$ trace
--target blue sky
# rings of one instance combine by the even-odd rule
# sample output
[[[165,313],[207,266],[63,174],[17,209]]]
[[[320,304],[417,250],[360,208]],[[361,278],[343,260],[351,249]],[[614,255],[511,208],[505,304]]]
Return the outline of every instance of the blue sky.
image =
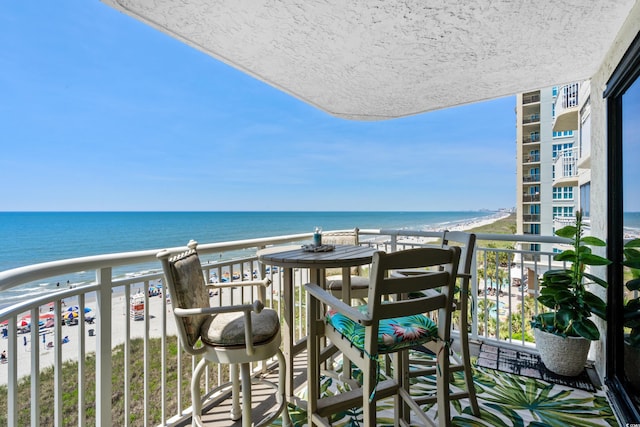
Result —
[[[66,0],[62,2],[6,1],[0,3],[0,37],[3,47],[0,57],[0,181],[0,211],[179,210],[454,210],[493,209],[515,206],[515,97],[510,97],[387,121],[361,122],[335,118],[236,70],[94,0]]]

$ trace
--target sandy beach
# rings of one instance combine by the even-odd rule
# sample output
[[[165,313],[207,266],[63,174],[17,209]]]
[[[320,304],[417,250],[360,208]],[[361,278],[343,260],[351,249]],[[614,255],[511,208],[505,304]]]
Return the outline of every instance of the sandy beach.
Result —
[[[54,365],[55,352],[46,345],[52,343],[55,349],[53,328],[48,328],[40,331],[38,343],[31,343],[31,333],[18,334],[18,350],[16,355],[8,354],[8,357],[18,357],[18,379],[30,373],[32,351],[36,348],[40,355],[40,368],[44,369]],[[163,299],[162,295],[149,298],[149,337],[162,337],[162,316],[166,316],[167,336],[176,336],[176,328],[170,303],[163,304]],[[125,339],[124,332],[127,318],[130,317],[129,304],[121,290],[117,290],[112,299],[111,321],[112,347],[123,343]],[[62,357],[63,361],[79,359],[80,329],[78,325],[70,326],[62,325],[60,342],[64,337],[68,337],[68,342],[60,343],[63,347]],[[96,340],[100,319],[96,318],[93,324],[85,323],[84,339],[85,345],[85,354],[96,353]],[[465,230],[489,224],[509,216],[507,212],[494,215],[480,221],[469,221],[447,229],[451,230]],[[143,338],[145,331],[145,321],[130,319],[131,338]],[[8,379],[7,364],[0,364],[0,384],[6,384]],[[406,242],[425,243],[428,238],[411,237],[401,239]],[[96,303],[94,298],[87,296],[86,305],[96,313]],[[8,339],[0,339],[0,352],[8,350]],[[143,290],[141,284],[132,286],[131,295]],[[75,301],[66,301],[67,307],[75,305]],[[274,283],[274,289],[279,289],[278,283]]]
[[[53,327],[40,330],[38,343],[31,343],[31,333],[18,334],[18,368],[18,379],[30,373],[32,351],[36,348],[40,355],[40,369],[54,365],[55,352],[46,345],[51,342],[55,347]],[[124,343],[125,337],[124,332],[126,319],[129,315],[129,302],[125,302],[124,293],[112,298],[112,309],[111,313],[112,327],[112,347]],[[62,355],[63,361],[79,359],[80,328],[77,324],[72,326],[62,325],[60,343],[63,349]],[[163,298],[157,296],[149,298],[149,337],[162,337]],[[96,353],[96,338],[98,331],[100,319],[96,318],[93,324],[85,322],[85,354]],[[144,337],[145,327],[145,321],[130,319],[131,338],[139,338]],[[170,304],[166,304],[167,335],[176,335],[176,328]],[[8,380],[8,373],[7,364],[0,364],[0,384],[6,384]],[[96,305],[94,299],[87,298],[86,306],[92,309],[92,313],[96,312]],[[0,339],[0,352],[8,350],[8,339]],[[62,343],[63,338],[68,336],[68,342]],[[66,306],[71,306],[74,301],[68,301]],[[15,356],[8,353],[8,357]],[[132,294],[136,293],[132,289]]]

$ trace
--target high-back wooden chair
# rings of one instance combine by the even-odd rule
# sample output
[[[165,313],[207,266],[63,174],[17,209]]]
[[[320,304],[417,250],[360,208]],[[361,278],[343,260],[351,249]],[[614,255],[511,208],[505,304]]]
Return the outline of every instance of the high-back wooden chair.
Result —
[[[369,285],[369,278],[362,275],[362,270],[361,266],[351,267],[350,276],[350,293],[351,299],[362,301],[367,297]],[[359,245],[359,228],[352,229],[354,230],[334,231],[323,232],[322,239],[323,244],[344,245]],[[325,288],[329,290],[334,296],[341,298],[343,287],[343,278],[341,274],[331,274],[326,277],[326,284]]]
[[[251,427],[251,363],[277,357],[279,364],[279,385],[263,380],[256,380],[278,390],[276,410],[266,416],[257,425],[264,425],[272,422],[282,413],[284,426],[290,423],[286,406],[284,386],[285,380],[285,361],[280,349],[280,322],[277,313],[273,310],[264,308],[266,288],[270,283],[268,279],[257,281],[241,281],[225,284],[206,284],[200,261],[196,251],[197,243],[190,241],[188,251],[173,256],[166,250],[157,254],[162,264],[168,289],[172,298],[173,311],[181,344],[186,352],[195,356],[202,356],[191,378],[192,414],[193,425],[201,426],[202,401],[200,389],[200,379],[208,362],[230,365],[231,381],[212,390],[209,395],[231,386],[232,394],[231,420],[242,419],[243,427]],[[258,299],[251,304],[245,304],[210,307],[208,287],[232,287],[257,287]],[[242,407],[239,400],[240,383],[242,394]],[[241,384],[238,376],[238,364],[240,368]]]
[[[451,372],[463,372],[466,390],[452,392],[450,396],[451,400],[468,398],[472,412],[478,418],[480,414],[473,378],[470,353],[468,332],[469,326],[469,304],[472,262],[475,250],[476,238],[475,234],[461,231],[445,231],[442,242],[443,247],[450,246],[460,247],[461,251],[457,274],[458,296],[454,299],[453,310],[459,312],[458,330],[460,339],[459,353],[454,350],[457,346],[451,346],[450,350],[451,364]],[[435,362],[427,361],[420,359],[411,359],[410,363],[415,366],[410,372],[411,377],[415,377],[434,374],[436,370]],[[437,399],[433,396],[415,399],[419,404],[432,403]],[[404,271],[408,274],[415,274],[415,271]],[[430,344],[426,345],[430,350],[435,351]],[[432,289],[431,293],[438,292]]]
[[[308,409],[309,425],[326,425],[331,414],[354,407],[363,407],[364,425],[376,426],[376,401],[394,395],[396,417],[408,424],[411,410],[425,423],[431,423],[409,393],[408,348],[433,340],[441,351],[447,351],[450,340],[452,302],[461,248],[447,248],[422,248],[405,250],[392,253],[374,252],[367,303],[357,307],[350,306],[315,284],[307,284],[308,330]],[[361,369],[363,376],[362,387],[332,397],[320,397],[321,339],[326,336],[338,350]],[[440,357],[437,375],[438,417],[441,427],[450,423],[449,385],[449,357]],[[393,378],[379,382],[382,358],[388,354],[393,358]],[[408,276],[388,275],[391,270],[440,266],[442,268]],[[441,290],[437,295],[408,298],[409,294],[437,288]],[[437,311],[437,323],[423,313]],[[322,307],[331,307],[325,314]]]

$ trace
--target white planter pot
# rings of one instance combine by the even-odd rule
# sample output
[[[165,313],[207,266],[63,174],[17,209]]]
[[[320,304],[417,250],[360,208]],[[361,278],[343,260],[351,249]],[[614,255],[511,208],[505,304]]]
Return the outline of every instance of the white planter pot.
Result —
[[[581,337],[567,337],[565,338],[534,328],[534,334],[536,343],[536,347],[546,368],[557,374],[567,376],[575,376],[581,373],[585,367],[591,342]]]

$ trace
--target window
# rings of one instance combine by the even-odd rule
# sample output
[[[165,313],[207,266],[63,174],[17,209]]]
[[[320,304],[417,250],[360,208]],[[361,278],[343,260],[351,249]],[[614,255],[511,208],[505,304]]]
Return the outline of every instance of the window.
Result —
[[[573,187],[554,187],[553,190],[553,200],[572,200],[573,198]]]
[[[553,219],[560,217],[573,217],[574,215],[574,207],[572,206],[554,206],[553,209]]]
[[[552,149],[552,156],[554,160],[562,151],[572,149],[574,145],[572,141],[571,143],[557,144],[553,144]]]
[[[583,216],[588,218],[590,215],[590,182],[580,186],[580,210],[583,212]]]
[[[553,138],[559,138],[572,137],[574,132],[573,130],[569,130],[565,131],[554,131],[553,134]]]

